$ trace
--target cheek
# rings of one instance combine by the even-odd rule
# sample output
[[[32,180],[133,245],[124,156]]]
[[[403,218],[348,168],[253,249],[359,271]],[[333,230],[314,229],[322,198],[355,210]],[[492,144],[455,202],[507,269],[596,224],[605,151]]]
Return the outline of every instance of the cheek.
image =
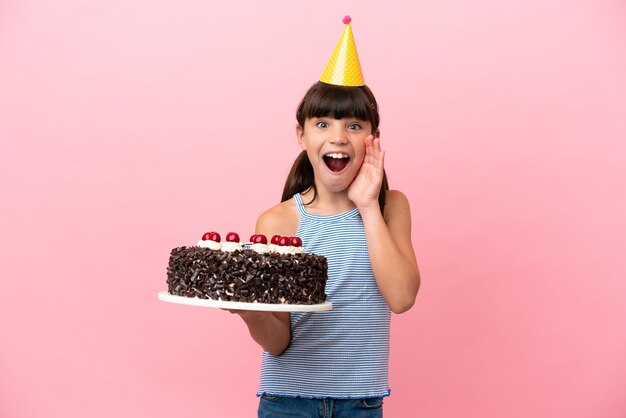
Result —
[[[320,161],[319,155],[310,147],[306,148],[303,148],[306,153],[308,158],[310,162],[313,166],[314,167],[323,161]]]
[[[362,164],[363,161],[365,157],[366,152],[365,151],[365,146],[364,141],[361,145],[360,143],[359,146],[355,148],[355,162],[359,164],[358,165]]]
[[[364,161],[364,154],[360,155],[359,155],[355,158],[354,165],[356,168],[360,169]]]
[[[354,176],[356,176],[358,172],[359,172],[364,161],[364,155],[362,154],[356,154],[351,161],[350,170],[352,172]]]

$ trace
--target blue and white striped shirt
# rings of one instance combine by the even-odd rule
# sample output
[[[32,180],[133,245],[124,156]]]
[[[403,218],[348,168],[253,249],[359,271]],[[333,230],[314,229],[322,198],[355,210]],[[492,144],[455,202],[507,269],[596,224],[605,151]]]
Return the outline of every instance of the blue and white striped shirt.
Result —
[[[259,396],[263,394],[313,398],[351,398],[380,397],[389,395],[388,376],[389,344],[391,311],[381,295],[374,277],[369,257],[363,223],[359,212],[356,208],[340,214],[324,216],[311,214],[306,211],[300,195],[296,193],[294,200],[300,216],[297,235],[303,240],[305,252],[323,255],[328,259],[328,281],[326,287],[327,300],[333,303],[332,311],[290,313],[291,331],[291,344],[281,356],[275,356],[263,351]]]

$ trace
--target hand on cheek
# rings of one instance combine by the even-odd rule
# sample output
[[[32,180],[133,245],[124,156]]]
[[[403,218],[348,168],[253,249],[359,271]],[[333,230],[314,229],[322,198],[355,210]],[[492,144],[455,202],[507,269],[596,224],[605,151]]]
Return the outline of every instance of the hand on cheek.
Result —
[[[384,159],[384,152],[381,148],[379,139],[370,134],[365,140],[365,156],[363,162],[357,175],[350,186],[348,192],[348,196],[358,208],[363,208],[378,204],[378,198],[383,179]]]

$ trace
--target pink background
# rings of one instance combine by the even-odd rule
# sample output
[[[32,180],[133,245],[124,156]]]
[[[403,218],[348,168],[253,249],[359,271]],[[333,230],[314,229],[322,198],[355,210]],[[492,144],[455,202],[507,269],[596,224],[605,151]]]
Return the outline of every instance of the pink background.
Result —
[[[166,304],[155,298],[165,287],[165,268],[171,247],[193,244],[207,229],[251,235],[258,213],[278,201],[288,169],[297,152],[294,111],[302,94],[320,74],[342,30],[341,17],[350,13],[365,77],[379,99],[382,113],[382,138],[391,185],[409,195],[413,214],[413,239],[424,281],[414,309],[392,320],[391,396],[386,402],[386,416],[438,418],[542,417],[626,417],[626,238],[626,6],[623,1],[468,0],[442,1],[349,2],[112,0],[6,0],[0,3],[0,173],[1,191],[0,416],[10,418],[53,417],[255,417],[260,353],[239,319],[223,311]]]

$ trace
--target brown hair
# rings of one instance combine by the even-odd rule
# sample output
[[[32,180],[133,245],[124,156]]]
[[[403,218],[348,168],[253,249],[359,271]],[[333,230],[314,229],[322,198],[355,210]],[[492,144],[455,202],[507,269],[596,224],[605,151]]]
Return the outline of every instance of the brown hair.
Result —
[[[329,117],[336,119],[351,117],[370,122],[373,135],[377,131],[380,121],[376,99],[370,89],[366,86],[352,87],[332,85],[317,81],[306,93],[299,105],[296,114],[296,119],[303,130],[306,118]],[[313,187],[313,197],[309,204],[316,198],[317,192],[314,180],[314,174],[312,166],[305,151],[301,151],[293,164],[286,181],[283,191],[281,202],[288,200],[295,194],[303,192]],[[381,212],[384,212],[386,193],[389,189],[385,171],[378,200]]]

